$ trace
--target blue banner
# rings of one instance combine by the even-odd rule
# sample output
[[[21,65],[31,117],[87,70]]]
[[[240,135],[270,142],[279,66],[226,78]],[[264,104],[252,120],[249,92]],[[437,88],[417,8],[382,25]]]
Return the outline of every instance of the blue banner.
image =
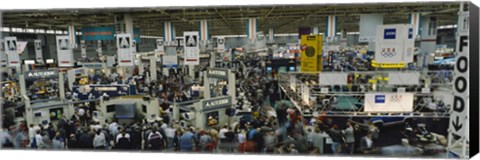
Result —
[[[115,32],[115,28],[112,26],[108,26],[110,27],[83,27],[82,30],[82,39],[86,41],[109,40],[114,40],[115,38],[114,36]]]
[[[395,28],[391,28],[389,29],[385,29],[384,32],[384,39],[396,39],[396,30]]]
[[[375,103],[378,104],[384,104],[385,102],[385,95],[376,95],[375,98]]]
[[[141,42],[140,33],[140,29],[138,28],[134,28],[133,32],[134,34],[134,40],[135,40],[137,44]]]

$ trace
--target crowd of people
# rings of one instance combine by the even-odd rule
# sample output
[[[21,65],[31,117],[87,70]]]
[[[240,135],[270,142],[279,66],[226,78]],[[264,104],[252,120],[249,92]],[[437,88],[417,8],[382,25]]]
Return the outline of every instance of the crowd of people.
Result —
[[[251,118],[244,117],[234,124],[222,124],[202,130],[197,127],[189,125],[181,125],[180,120],[173,119],[168,111],[170,104],[174,100],[178,102],[191,100],[198,97],[192,96],[191,86],[201,82],[178,70],[170,69],[168,73],[160,73],[157,81],[147,81],[145,77],[138,81],[134,78],[129,79],[135,83],[138,92],[160,100],[161,115],[157,120],[145,119],[131,123],[125,123],[120,120],[112,119],[102,122],[92,119],[90,115],[95,105],[80,107],[72,117],[63,117],[55,124],[51,123],[47,125],[35,124],[27,125],[24,121],[14,125],[5,126],[0,138],[3,146],[13,148],[49,149],[90,150],[143,150],[173,152],[243,153],[290,154],[325,154],[326,133],[332,140],[331,153],[338,154],[352,154],[358,151],[362,153],[373,153],[377,151],[375,145],[377,130],[373,129],[361,134],[364,128],[370,128],[349,121],[343,130],[336,125],[320,116],[314,125],[307,124],[301,114],[286,98],[279,87],[276,72],[271,73],[265,72],[265,60],[260,57],[247,55],[237,60],[245,65],[235,65],[239,68],[235,70],[238,101],[236,110],[251,112]],[[111,76],[102,75],[89,77],[92,83],[107,83],[122,80],[119,76]],[[150,75],[146,71],[143,75]]]

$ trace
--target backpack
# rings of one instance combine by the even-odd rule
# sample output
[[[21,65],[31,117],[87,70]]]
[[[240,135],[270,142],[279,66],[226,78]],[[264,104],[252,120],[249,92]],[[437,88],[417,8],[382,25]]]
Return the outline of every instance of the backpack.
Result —
[[[117,148],[118,146],[118,149],[128,149],[129,145],[130,147],[129,143],[129,139],[125,137],[121,137],[121,139],[120,137],[117,144],[118,144]]]

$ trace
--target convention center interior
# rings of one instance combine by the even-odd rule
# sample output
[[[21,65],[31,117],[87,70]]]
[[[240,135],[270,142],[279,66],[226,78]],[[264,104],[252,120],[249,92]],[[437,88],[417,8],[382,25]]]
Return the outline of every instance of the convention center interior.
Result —
[[[68,150],[134,152],[163,152],[225,154],[280,154],[319,156],[345,155],[351,156],[446,158],[468,158],[479,151],[470,151],[470,131],[477,131],[472,140],[478,146],[478,127],[470,127],[478,117],[478,98],[470,98],[470,93],[478,97],[478,84],[470,84],[470,78],[478,77],[478,70],[470,70],[474,66],[478,69],[478,45],[469,45],[475,38],[478,44],[478,7],[467,1],[433,2],[286,5],[170,7],[15,10],[0,11],[0,49],[1,121],[0,140],[2,149],[39,150]],[[477,50],[476,57],[469,58],[472,48]]]

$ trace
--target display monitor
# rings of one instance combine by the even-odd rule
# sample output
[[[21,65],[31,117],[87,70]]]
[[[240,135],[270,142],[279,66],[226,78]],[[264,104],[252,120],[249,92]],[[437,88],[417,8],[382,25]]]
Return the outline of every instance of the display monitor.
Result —
[[[291,66],[290,68],[289,66],[289,71],[295,71],[295,67]]]
[[[115,118],[122,119],[128,119],[135,118],[135,113],[136,107],[135,103],[130,103],[132,104],[119,104],[115,105]]]
[[[270,72],[272,71],[272,67],[267,67],[267,71]]]

